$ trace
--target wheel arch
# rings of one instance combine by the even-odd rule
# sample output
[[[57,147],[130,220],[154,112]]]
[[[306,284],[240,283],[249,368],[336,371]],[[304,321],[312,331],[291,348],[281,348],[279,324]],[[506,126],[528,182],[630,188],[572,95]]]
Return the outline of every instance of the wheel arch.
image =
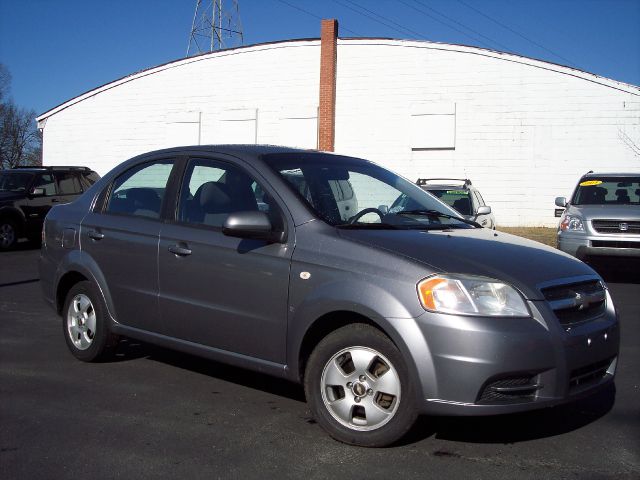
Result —
[[[89,278],[77,271],[69,271],[62,276],[59,281],[56,288],[55,303],[57,313],[61,315],[64,303],[69,291],[78,283],[84,281],[89,281]]]
[[[24,215],[22,211],[14,207],[0,207],[0,220],[7,218],[15,223],[18,234],[23,235],[25,230],[25,224],[26,220]]]
[[[59,314],[63,307],[66,296],[71,288],[80,281],[90,281],[96,286],[105,304],[107,311],[107,315],[112,321],[116,321],[113,302],[104,277],[101,270],[95,261],[91,257],[81,250],[72,250],[59,263],[54,282],[55,307]]]
[[[369,325],[377,329],[390,338],[386,331],[369,317],[365,315],[351,311],[344,310],[340,310],[326,313],[314,321],[305,332],[298,350],[297,362],[297,373],[299,381],[303,382],[307,363],[310,355],[315,347],[321,340],[334,331],[346,325],[357,323],[361,323]]]

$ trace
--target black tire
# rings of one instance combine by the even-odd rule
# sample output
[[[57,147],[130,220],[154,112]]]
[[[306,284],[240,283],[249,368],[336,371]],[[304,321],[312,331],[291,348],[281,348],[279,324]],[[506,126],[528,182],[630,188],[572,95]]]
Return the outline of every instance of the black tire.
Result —
[[[106,308],[102,296],[94,284],[88,281],[82,281],[73,286],[67,294],[62,312],[62,324],[65,340],[70,351],[77,359],[87,362],[94,362],[107,359],[113,351],[117,338],[109,330],[109,322]]]
[[[348,444],[369,447],[381,447],[390,445],[402,438],[413,425],[417,417],[416,394],[403,356],[390,339],[380,331],[368,325],[357,323],[340,328],[326,336],[314,349],[308,361],[304,379],[305,392],[308,404],[317,422],[335,439]],[[358,364],[368,366],[358,369]]]
[[[4,219],[0,219],[0,251],[5,250],[9,250],[15,247],[18,240],[18,233],[16,224],[11,220],[6,218]]]

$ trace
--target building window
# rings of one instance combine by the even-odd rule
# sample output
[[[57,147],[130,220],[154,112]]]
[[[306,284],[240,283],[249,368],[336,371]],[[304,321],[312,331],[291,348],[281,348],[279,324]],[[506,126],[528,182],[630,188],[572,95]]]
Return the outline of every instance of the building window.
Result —
[[[411,149],[414,151],[429,150],[451,150],[455,149],[456,132],[456,103],[448,103],[446,104],[422,104],[414,106],[411,114],[410,121]]]

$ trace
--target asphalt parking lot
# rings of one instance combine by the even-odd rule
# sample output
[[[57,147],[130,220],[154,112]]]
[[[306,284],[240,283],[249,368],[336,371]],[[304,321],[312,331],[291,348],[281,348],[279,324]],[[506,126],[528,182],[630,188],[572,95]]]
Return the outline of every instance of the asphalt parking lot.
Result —
[[[155,347],[123,342],[114,361],[97,364],[80,363],[68,352],[62,334],[61,321],[41,298],[37,269],[38,250],[23,244],[18,251],[0,253],[0,477],[4,479],[111,478],[394,478],[592,478],[640,478],[640,276],[637,265],[621,262],[610,268],[596,264],[607,281],[621,315],[622,341],[616,388],[581,402],[533,413],[483,418],[422,418],[411,433],[400,445],[384,449],[366,449],[342,445],[329,438],[312,419],[301,388],[283,381]]]

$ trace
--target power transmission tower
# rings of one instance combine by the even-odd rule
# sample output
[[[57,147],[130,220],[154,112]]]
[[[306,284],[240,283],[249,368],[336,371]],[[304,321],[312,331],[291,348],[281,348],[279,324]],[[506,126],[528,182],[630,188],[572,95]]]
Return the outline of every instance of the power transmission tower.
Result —
[[[239,46],[243,44],[243,35],[237,0],[197,0],[192,25],[186,57],[217,50]],[[223,9],[223,1],[225,5]]]

